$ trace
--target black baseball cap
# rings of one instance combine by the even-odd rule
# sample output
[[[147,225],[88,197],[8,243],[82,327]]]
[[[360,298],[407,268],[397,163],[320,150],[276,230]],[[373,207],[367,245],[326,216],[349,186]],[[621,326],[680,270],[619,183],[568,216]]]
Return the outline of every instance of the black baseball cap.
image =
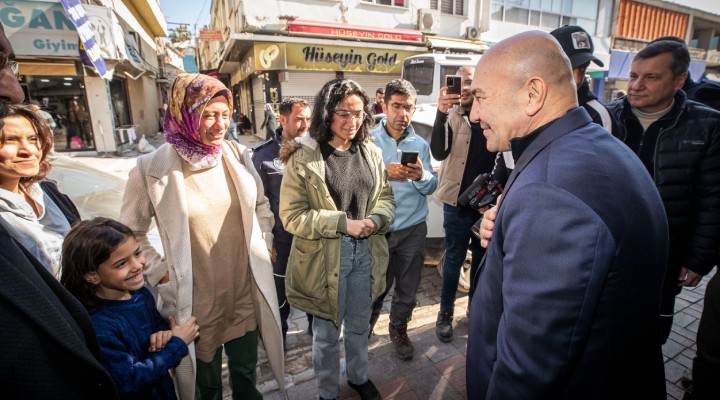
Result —
[[[573,69],[578,67],[591,61],[601,67],[604,66],[603,62],[593,55],[594,47],[591,37],[581,26],[566,25],[549,32],[557,40],[570,60]]]

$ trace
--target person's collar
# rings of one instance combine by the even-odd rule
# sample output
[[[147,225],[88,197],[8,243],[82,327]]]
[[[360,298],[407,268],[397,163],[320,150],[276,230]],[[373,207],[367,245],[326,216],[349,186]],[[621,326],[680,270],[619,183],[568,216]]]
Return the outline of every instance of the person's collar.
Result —
[[[522,154],[537,137],[551,124],[557,120],[557,119],[549,122],[545,124],[526,135],[521,137],[517,137],[510,140],[510,145],[513,158],[517,165],[517,161]]]
[[[643,119],[651,121],[656,121],[660,119],[671,111],[675,105],[675,98],[673,97],[669,106],[665,109],[655,112],[644,112],[636,108],[632,107],[631,106],[631,110],[635,116],[639,119]]]

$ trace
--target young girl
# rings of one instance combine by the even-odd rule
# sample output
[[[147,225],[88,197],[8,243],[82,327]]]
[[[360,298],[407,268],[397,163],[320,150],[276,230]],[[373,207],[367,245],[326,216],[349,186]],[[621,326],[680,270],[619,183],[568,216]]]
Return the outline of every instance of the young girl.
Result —
[[[104,217],[77,223],[70,231],[64,241],[62,255],[62,275],[61,282],[88,310],[99,340],[104,365],[111,375],[122,398],[145,399],[177,399],[174,386],[168,370],[175,367],[188,353],[187,345],[199,336],[198,326],[193,316],[183,326],[177,325],[171,316],[169,326],[156,309],[153,296],[144,286],[143,270],[145,266],[145,260],[131,230],[119,222]]]

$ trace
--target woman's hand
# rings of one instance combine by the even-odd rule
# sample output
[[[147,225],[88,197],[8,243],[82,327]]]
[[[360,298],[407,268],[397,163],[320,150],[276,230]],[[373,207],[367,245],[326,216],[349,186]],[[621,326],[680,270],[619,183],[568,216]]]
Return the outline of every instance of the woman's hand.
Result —
[[[359,220],[355,220],[347,219],[347,233],[348,235],[357,239],[362,239],[367,237],[373,234],[377,231],[377,227],[373,221],[369,219]]]

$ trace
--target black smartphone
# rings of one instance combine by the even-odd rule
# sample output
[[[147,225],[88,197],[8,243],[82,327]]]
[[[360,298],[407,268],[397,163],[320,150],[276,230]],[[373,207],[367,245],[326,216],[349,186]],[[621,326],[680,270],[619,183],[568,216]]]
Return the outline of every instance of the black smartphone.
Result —
[[[462,86],[462,77],[458,75],[447,75],[446,78],[447,94],[461,94]]]
[[[418,153],[417,151],[403,151],[401,155],[401,164],[406,166],[406,165],[410,163],[414,164],[417,163]]]

